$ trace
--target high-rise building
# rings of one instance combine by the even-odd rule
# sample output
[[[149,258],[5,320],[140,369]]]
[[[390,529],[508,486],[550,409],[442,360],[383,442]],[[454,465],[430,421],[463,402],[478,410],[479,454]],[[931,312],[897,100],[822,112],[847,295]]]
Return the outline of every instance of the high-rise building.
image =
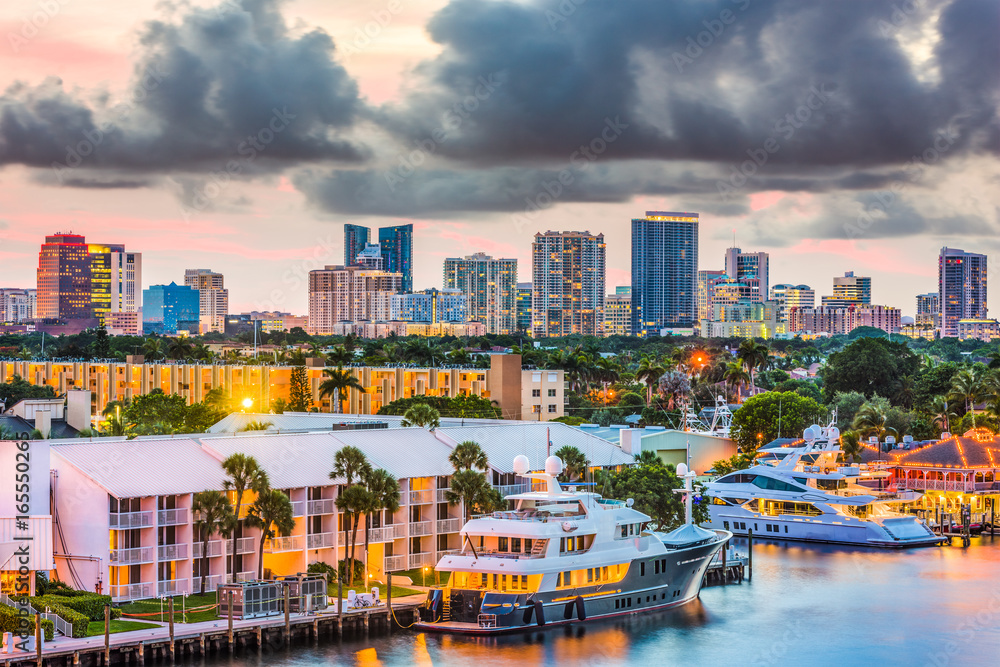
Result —
[[[178,285],[172,282],[168,285],[153,285],[143,291],[143,332],[170,335],[175,335],[179,333],[198,333],[200,326],[200,298],[198,290],[186,285]]]
[[[370,239],[370,231],[368,227],[351,224],[344,224],[345,244],[345,251],[344,266],[350,266],[355,265],[356,259],[366,247]]]
[[[968,253],[963,250],[943,247],[939,256],[939,300],[941,337],[956,337],[960,334],[958,324],[960,320],[987,320],[987,256],[982,254]]]
[[[517,286],[516,307],[517,311],[516,324],[517,331],[532,334],[532,283],[528,282],[518,282]]]
[[[0,288],[0,323],[17,323],[29,321],[35,318],[37,289]]]
[[[742,301],[757,303],[763,302],[760,296],[760,280],[756,278],[748,278],[738,279],[727,275],[709,280],[708,286],[709,300],[709,318],[711,318],[713,306],[733,304]]]
[[[778,284],[770,288],[769,299],[778,303],[779,308],[778,319],[784,321],[787,317],[788,309],[793,307],[806,308],[815,308],[815,290],[807,285]]]
[[[733,247],[726,250],[725,259],[725,271],[727,275],[741,281],[757,280],[759,284],[759,291],[751,298],[755,302],[761,302],[767,298],[769,282],[769,256],[767,252],[744,252],[739,248]]]
[[[615,291],[615,295],[631,295],[631,285],[627,286],[616,286]]]
[[[375,321],[388,321],[391,317],[392,296],[402,291],[402,274],[368,270],[358,267],[328,266],[323,269],[311,271],[309,275],[309,309],[308,332],[315,335],[331,335],[336,324],[340,322]]]
[[[823,296],[821,300],[821,306],[836,308],[871,304],[871,277],[855,276],[853,271],[845,272],[844,277],[833,277],[833,296]]]
[[[572,334],[601,335],[603,330],[603,317],[605,290],[605,260],[606,248],[603,234],[594,235],[589,232],[555,232],[536,233],[532,248],[533,280],[532,327],[534,337],[564,336]]]
[[[349,265],[352,266],[357,266],[365,269],[382,271],[385,270],[385,259],[382,255],[380,246],[377,242],[376,244],[368,243]]]
[[[719,279],[726,275],[724,270],[699,270],[697,273],[697,308],[699,321],[710,317],[711,291],[712,281]]]
[[[411,322],[423,322],[436,323],[440,322],[459,323],[468,321],[468,303],[467,296],[459,289],[449,289],[439,290],[434,288],[415,293],[395,294],[391,297],[390,319]]]
[[[444,288],[461,290],[467,297],[469,320],[482,322],[490,334],[511,334],[517,330],[517,259],[494,258],[480,252],[461,258],[448,258],[444,260]]]
[[[914,324],[919,329],[937,329],[940,325],[940,303],[939,292],[920,294],[916,296],[916,315]]]
[[[901,332],[901,311],[897,308],[875,305],[854,305],[845,307],[837,307],[823,306],[810,308],[800,307],[788,307],[788,332],[802,332],[814,334],[824,333],[832,335],[847,334],[857,327],[865,326],[879,328],[891,334]]]
[[[91,265],[88,246],[83,235],[57,233],[46,238],[40,249],[37,273],[37,295],[36,318],[55,318],[67,320],[94,318],[91,302]]]
[[[93,315],[100,323],[116,333],[122,333],[121,322],[139,323],[139,319],[135,317],[118,318],[118,326],[111,327],[111,315],[119,313],[139,313],[141,309],[141,253],[126,252],[123,244],[88,244],[90,260],[91,300]],[[127,328],[123,330],[138,335],[138,329]]]
[[[399,273],[403,276],[402,291],[407,292],[412,291],[413,284],[412,275],[412,248],[413,228],[412,224],[379,228],[379,243],[382,255],[386,261],[384,270],[390,273]]]
[[[699,213],[647,211],[646,218],[632,219],[632,280],[632,334],[643,337],[658,334],[661,328],[692,326],[698,318],[697,282]]]
[[[631,334],[631,293],[620,293],[616,290],[615,294],[606,295],[604,310],[604,336],[627,336]]]
[[[183,283],[199,292],[200,326],[201,333],[217,332],[224,333],[228,308],[228,291],[224,286],[224,276],[209,269],[186,269]]]

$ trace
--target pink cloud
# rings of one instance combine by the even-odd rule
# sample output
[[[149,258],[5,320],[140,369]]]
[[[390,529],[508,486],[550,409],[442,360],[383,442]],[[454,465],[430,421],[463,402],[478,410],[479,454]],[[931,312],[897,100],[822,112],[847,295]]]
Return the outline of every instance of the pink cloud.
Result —
[[[766,191],[751,194],[749,198],[751,211],[756,211],[770,207],[787,196],[787,193],[778,191]]]

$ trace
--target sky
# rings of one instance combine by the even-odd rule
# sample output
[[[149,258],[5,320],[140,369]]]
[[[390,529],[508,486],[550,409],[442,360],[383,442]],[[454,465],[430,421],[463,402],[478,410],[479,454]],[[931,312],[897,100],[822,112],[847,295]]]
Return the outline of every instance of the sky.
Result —
[[[529,281],[531,237],[546,229],[604,232],[607,243],[607,292],[630,281],[630,220],[652,210],[700,212],[700,269],[722,269],[724,248],[771,252],[771,283],[807,283],[823,296],[846,270],[872,277],[873,301],[915,313],[915,294],[937,290],[937,254],[944,245],[988,254],[994,283],[1000,246],[1000,4],[993,0],[843,0],[821,3],[781,0],[644,1],[552,0],[220,0],[138,2],[127,0],[6,0],[0,10],[0,287],[34,287],[38,248],[46,234],[70,231],[143,253],[144,286],[182,280],[185,268],[210,268],[225,274],[233,312],[266,308],[305,314],[307,271],[343,261],[343,223],[379,226],[414,223],[414,288],[441,286],[443,258],[482,252],[519,259],[521,281]],[[994,288],[989,306],[998,315],[1000,288]]]

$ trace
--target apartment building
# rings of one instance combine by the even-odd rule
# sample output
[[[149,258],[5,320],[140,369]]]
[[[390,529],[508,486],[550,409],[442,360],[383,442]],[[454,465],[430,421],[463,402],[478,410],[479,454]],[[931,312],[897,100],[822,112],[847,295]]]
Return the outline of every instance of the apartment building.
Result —
[[[224,275],[207,269],[186,269],[184,277],[184,285],[197,290],[199,295],[199,309],[200,329],[202,334],[213,332],[224,333],[226,321],[228,314],[229,294],[224,285]]]
[[[866,326],[882,329],[888,333],[899,333],[901,328],[901,313],[900,309],[883,306],[863,306],[835,307],[821,306],[816,308],[805,308],[793,307],[788,309],[788,328],[790,332],[841,334],[847,334],[857,327]]]
[[[309,307],[308,332],[314,335],[333,335],[334,325],[340,322],[373,321],[386,321],[391,319],[392,296],[403,291],[403,274],[364,269],[354,266],[328,266],[323,269],[309,272]]]
[[[602,335],[605,288],[605,261],[606,247],[603,234],[594,235],[587,232],[555,232],[536,233],[532,247],[532,273],[533,299],[532,303],[533,337],[565,336],[573,334]]]
[[[18,323],[33,320],[35,316],[37,293],[35,289],[0,288],[0,323]]]
[[[43,440],[27,443],[11,440],[0,440],[0,468],[4,473],[0,478],[0,592],[13,597],[15,593],[35,593],[35,572],[47,573],[55,568],[54,558],[52,513],[50,509],[48,480],[49,460],[49,443]],[[24,476],[24,481],[17,480],[18,473]]]
[[[133,363],[56,362],[50,361],[0,361],[0,382],[9,382],[16,373],[33,384],[50,386],[60,395],[71,389],[84,389],[92,392],[93,414],[99,414],[110,401],[125,400],[159,389],[165,393],[182,395],[189,404],[203,401],[209,390],[220,388],[239,400],[250,398],[256,406],[269,406],[275,398],[289,399],[291,366],[160,363],[141,363],[137,357]],[[348,367],[367,391],[349,390],[340,413],[375,414],[384,405],[394,400],[424,395],[453,397],[461,394],[479,396],[496,401],[502,418],[521,419],[523,414],[530,414],[537,403],[523,400],[522,387],[532,384],[535,371],[522,370],[520,355],[493,355],[490,368],[434,368]],[[333,410],[329,397],[320,398],[319,387],[324,379],[322,366],[307,366],[306,370],[311,388],[313,405],[325,413]],[[545,372],[559,388],[555,411],[550,413],[547,401],[540,420],[552,419],[565,415],[565,373],[559,369]]]
[[[543,469],[549,440],[555,448],[570,444],[580,448],[596,465],[614,467],[631,464],[634,458],[609,442],[562,424],[499,423],[495,426],[443,427],[432,432],[419,428],[228,435],[199,435],[165,438],[77,441],[51,445],[52,496],[63,525],[59,550],[74,554],[72,569],[67,560],[55,563],[60,578],[82,589],[104,591],[117,602],[197,592],[203,581],[209,590],[226,581],[255,579],[261,564],[265,574],[282,575],[305,571],[311,562],[335,563],[345,557],[349,529],[335,502],[345,481],[329,479],[335,454],[346,445],[360,448],[374,468],[383,468],[398,479],[401,503],[398,511],[371,514],[367,555],[364,550],[365,520],[359,521],[355,556],[367,562],[368,572],[383,581],[385,573],[434,565],[443,556],[461,549],[462,504],[450,505],[446,498],[453,469],[447,457],[458,443],[475,439],[491,461],[486,478],[505,495],[529,490],[528,481],[513,474],[513,458],[521,453],[529,458],[531,471]],[[272,487],[285,491],[291,502],[296,524],[289,535],[266,540],[260,557],[260,531],[246,527],[234,542],[212,535],[208,543],[208,566],[203,568],[204,542],[195,530],[192,506],[196,492],[223,489],[222,460],[237,452],[255,457],[267,473]],[[244,495],[244,506],[253,502],[253,493]]]
[[[513,334],[517,329],[517,259],[494,258],[480,252],[461,258],[448,258],[444,259],[443,282],[444,288],[461,290],[467,298],[469,319],[483,322],[489,334]]]
[[[604,316],[604,336],[630,336],[632,323],[631,310],[631,293],[616,293],[607,295],[605,299]]]

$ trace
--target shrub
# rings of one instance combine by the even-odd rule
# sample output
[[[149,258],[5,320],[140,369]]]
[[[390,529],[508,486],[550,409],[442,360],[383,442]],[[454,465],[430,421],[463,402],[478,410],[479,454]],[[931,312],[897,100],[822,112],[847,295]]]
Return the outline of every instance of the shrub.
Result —
[[[0,632],[12,632],[15,636],[15,644],[18,640],[18,633],[20,630],[20,617],[17,610],[5,605],[0,605]],[[52,641],[54,634],[54,624],[50,620],[42,619],[41,623],[45,641]],[[31,617],[30,622],[31,632],[34,633],[34,619]]]
[[[38,598],[41,604],[60,605],[82,614],[92,621],[102,621],[104,617],[104,606],[112,603],[110,596],[83,591],[71,590],[71,593],[65,594],[61,593],[44,595]],[[121,610],[112,606],[111,612],[112,618],[120,618]]]
[[[317,561],[308,565],[307,570],[308,573],[321,574],[326,574],[328,584],[335,583],[338,579],[338,573],[336,569],[328,563]]]
[[[364,563],[359,559],[354,559],[354,578],[352,578],[356,585],[364,586]],[[338,562],[338,573],[342,581],[346,581],[348,580],[346,568],[347,568],[347,562],[346,559]]]
[[[43,596],[29,598],[31,605],[41,612],[47,609],[72,625],[72,638],[81,638],[87,636],[87,631],[90,618],[86,615],[64,605],[61,601],[72,598],[62,598],[58,596]]]

